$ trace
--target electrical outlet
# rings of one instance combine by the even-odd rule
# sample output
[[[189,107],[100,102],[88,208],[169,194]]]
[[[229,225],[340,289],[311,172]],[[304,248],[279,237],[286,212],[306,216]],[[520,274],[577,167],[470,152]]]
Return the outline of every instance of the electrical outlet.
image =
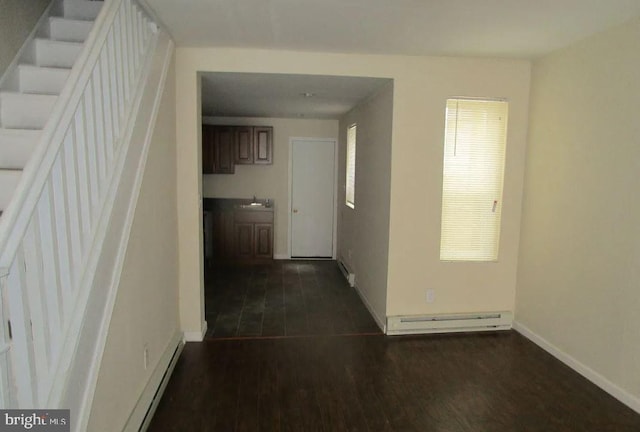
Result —
[[[434,303],[435,301],[435,290],[433,289],[428,289],[426,292],[426,299],[427,303]]]
[[[149,355],[148,348],[147,344],[144,345],[143,354],[143,361],[145,371],[148,367],[149,361]]]

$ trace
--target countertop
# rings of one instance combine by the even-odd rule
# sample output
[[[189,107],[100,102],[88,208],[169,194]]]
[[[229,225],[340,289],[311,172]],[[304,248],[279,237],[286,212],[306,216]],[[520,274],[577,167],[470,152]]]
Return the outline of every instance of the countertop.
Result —
[[[203,207],[204,211],[230,211],[234,210],[243,211],[251,211],[274,212],[273,200],[269,198],[270,205],[269,207],[263,206],[255,206],[249,207],[253,200],[250,198],[246,199],[240,198],[203,198]],[[267,198],[262,199],[256,199],[256,201],[265,205]]]

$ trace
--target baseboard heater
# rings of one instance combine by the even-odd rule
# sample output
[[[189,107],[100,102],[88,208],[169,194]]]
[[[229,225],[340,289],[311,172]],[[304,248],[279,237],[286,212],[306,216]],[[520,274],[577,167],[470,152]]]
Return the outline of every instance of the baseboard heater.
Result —
[[[387,335],[393,335],[439,333],[466,332],[508,330],[512,328],[513,316],[512,312],[489,312],[485,313],[453,314],[418,315],[408,316],[392,316],[387,318]]]
[[[339,268],[347,280],[350,286],[353,287],[355,286],[355,274],[349,271],[349,270],[343,261],[344,260],[339,260],[338,263]]]

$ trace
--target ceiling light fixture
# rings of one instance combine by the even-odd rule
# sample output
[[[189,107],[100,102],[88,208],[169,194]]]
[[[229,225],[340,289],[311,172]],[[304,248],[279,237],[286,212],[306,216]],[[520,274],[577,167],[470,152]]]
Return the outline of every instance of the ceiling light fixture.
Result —
[[[317,94],[310,92],[303,92],[301,93],[300,94],[300,95],[306,98],[314,97]]]

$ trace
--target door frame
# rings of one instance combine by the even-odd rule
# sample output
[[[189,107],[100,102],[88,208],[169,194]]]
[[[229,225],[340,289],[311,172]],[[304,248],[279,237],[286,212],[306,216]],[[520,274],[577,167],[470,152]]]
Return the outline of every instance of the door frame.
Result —
[[[333,194],[334,198],[333,203],[333,210],[332,255],[332,259],[336,260],[337,246],[337,223],[338,179],[338,142],[337,138],[324,138],[302,137],[289,137],[289,144],[288,171],[288,210],[287,221],[288,231],[287,254],[286,259],[291,259],[292,245],[292,199],[293,177],[293,145],[294,141],[319,141],[332,143],[334,148],[334,165]]]

